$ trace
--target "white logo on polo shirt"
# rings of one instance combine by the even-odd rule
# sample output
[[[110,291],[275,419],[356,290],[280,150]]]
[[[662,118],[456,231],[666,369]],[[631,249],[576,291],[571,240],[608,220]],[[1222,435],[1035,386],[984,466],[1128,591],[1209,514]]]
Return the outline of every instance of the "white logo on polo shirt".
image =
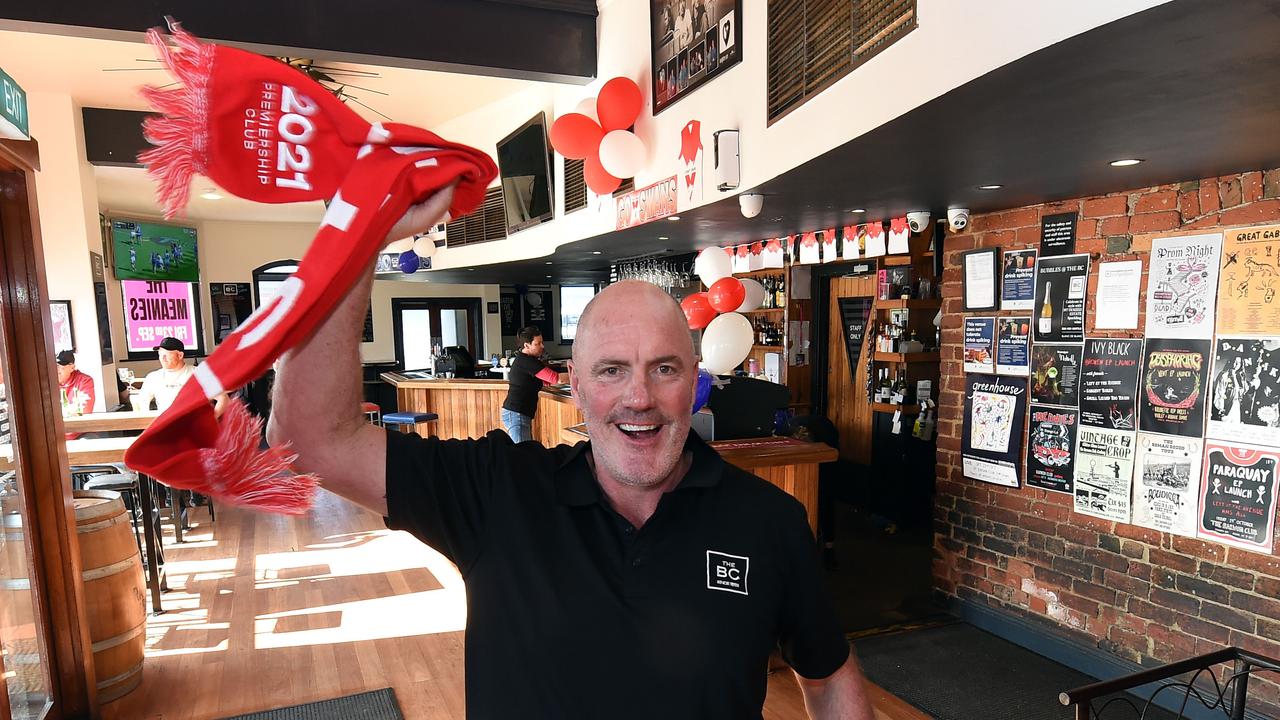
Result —
[[[749,594],[747,585],[749,565],[749,558],[715,551],[707,550],[707,588],[745,595]]]

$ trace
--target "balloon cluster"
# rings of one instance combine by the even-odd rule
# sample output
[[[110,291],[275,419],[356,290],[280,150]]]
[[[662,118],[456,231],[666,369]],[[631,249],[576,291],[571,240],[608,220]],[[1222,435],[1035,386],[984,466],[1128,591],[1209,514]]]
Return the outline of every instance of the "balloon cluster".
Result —
[[[754,334],[750,321],[740,313],[760,308],[766,292],[760,283],[751,279],[740,280],[731,276],[731,258],[727,250],[715,246],[699,252],[693,269],[709,290],[687,296],[680,302],[690,329],[702,329],[702,364],[713,374],[729,374],[745,360],[752,348]]]
[[[435,239],[429,235],[419,235],[395,241],[389,244],[382,252],[398,254],[397,265],[404,274],[412,274],[420,268],[420,258],[430,258],[436,254]]]
[[[598,195],[610,194],[620,186],[623,178],[633,177],[644,166],[646,151],[643,142],[630,130],[643,107],[643,95],[634,81],[625,77],[616,77],[605,83],[597,98],[586,98],[571,112],[557,118],[552,125],[550,135],[551,145],[566,158],[584,160],[584,179],[588,187]]]

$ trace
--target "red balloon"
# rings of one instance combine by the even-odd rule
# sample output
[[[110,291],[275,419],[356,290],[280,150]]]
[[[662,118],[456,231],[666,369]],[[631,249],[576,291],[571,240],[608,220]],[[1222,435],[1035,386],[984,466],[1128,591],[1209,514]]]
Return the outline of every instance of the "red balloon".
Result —
[[[707,293],[709,301],[712,307],[721,312],[733,312],[745,301],[745,288],[739,279],[731,277],[725,277],[715,282],[709,289]]]
[[[621,185],[621,180],[608,173],[600,163],[598,155],[592,154],[585,159],[584,168],[584,179],[588,187],[598,195],[606,195],[611,193]]]
[[[600,126],[590,118],[579,113],[567,113],[554,121],[550,131],[550,138],[553,148],[567,158],[574,159],[583,159],[597,153],[604,132]]]
[[[643,95],[634,81],[625,77],[616,77],[605,83],[597,97],[597,113],[602,128],[605,132],[632,127],[643,105]]]
[[[705,328],[718,314],[711,305],[706,292],[699,292],[685,297],[681,302],[681,307],[687,319],[688,327],[692,330],[700,330]]]

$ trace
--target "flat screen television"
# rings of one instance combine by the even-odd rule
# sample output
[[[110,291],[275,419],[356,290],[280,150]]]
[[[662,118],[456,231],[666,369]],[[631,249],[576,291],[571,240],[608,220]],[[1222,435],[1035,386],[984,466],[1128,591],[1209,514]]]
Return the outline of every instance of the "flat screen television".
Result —
[[[507,228],[509,233],[518,231],[551,219],[554,213],[552,162],[545,115],[540,112],[497,144],[497,157],[503,194]]]
[[[117,218],[111,220],[111,239],[112,265],[116,279],[185,282],[197,282],[199,278],[196,228],[173,224]]]

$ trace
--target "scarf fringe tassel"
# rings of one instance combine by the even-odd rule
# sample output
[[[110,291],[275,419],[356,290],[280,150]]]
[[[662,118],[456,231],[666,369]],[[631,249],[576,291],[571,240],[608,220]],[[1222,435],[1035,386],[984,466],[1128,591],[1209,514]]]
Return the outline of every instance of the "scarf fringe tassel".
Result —
[[[241,401],[231,400],[219,421],[219,434],[214,448],[200,450],[200,459],[206,476],[211,482],[210,487],[193,489],[230,504],[250,506],[257,510],[295,515],[307,512],[310,508],[319,479],[313,474],[295,474],[289,469],[298,456],[287,447],[259,449],[263,421],[251,414]]]

